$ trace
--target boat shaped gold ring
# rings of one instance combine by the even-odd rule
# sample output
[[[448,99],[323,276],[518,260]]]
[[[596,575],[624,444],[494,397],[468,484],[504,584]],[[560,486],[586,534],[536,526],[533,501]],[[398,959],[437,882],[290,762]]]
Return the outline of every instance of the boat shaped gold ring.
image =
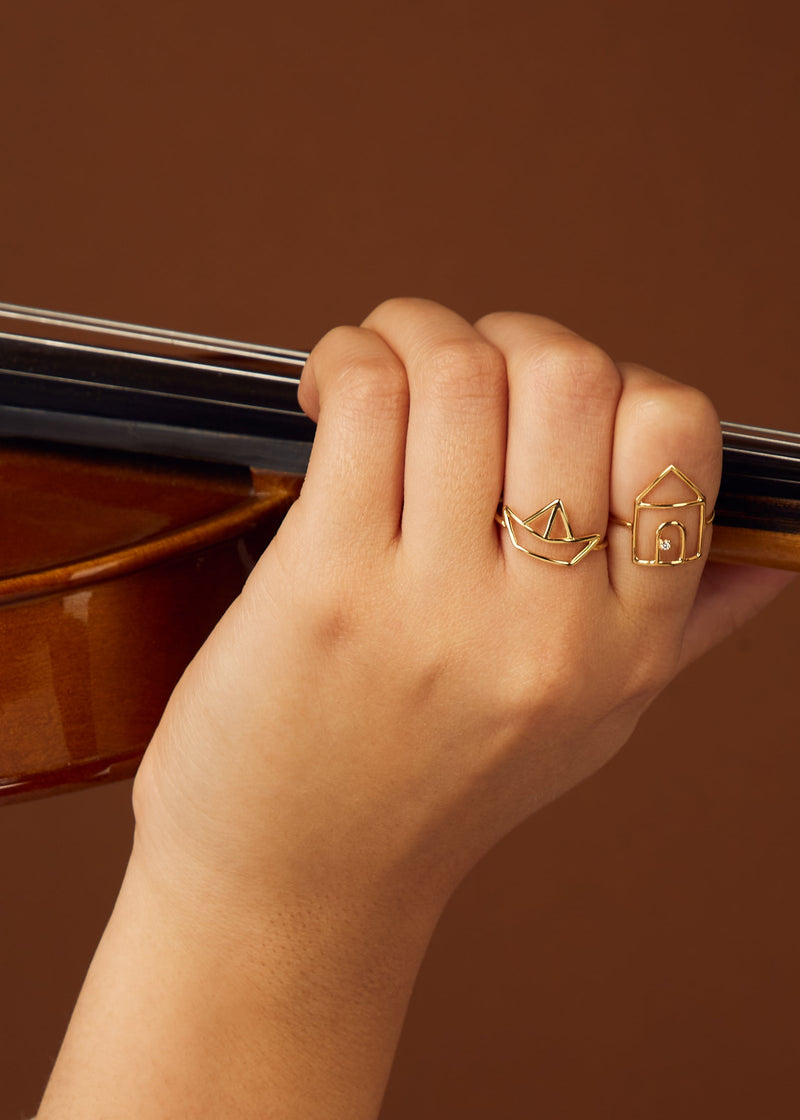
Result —
[[[506,528],[513,547],[538,560],[557,566],[574,566],[591,552],[607,548],[607,542],[599,533],[578,537],[573,534],[562,500],[555,499],[528,517],[520,518],[508,505],[501,505],[494,519]]]

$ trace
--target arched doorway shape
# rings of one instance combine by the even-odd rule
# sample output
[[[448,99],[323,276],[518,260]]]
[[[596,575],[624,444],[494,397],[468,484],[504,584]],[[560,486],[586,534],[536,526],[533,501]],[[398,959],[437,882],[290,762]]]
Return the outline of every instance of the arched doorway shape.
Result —
[[[660,524],[656,531],[655,550],[658,564],[673,565],[684,563],[686,556],[686,529],[681,522],[674,520]],[[679,548],[678,555],[675,555],[674,542],[671,536],[666,532],[671,529],[677,529],[679,534]]]

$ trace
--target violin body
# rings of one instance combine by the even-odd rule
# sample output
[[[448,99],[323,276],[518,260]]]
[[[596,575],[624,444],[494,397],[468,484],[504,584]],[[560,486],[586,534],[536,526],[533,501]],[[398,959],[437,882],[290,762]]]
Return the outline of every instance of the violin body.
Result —
[[[299,491],[315,428],[296,403],[296,388],[305,353],[0,305],[0,386],[0,803],[133,774],[179,677],[244,581]],[[723,424],[723,481],[716,508],[710,559],[800,570],[800,435]]]
[[[153,733],[171,691],[189,661],[241,587],[299,489],[299,479],[278,474],[254,474],[244,469],[108,453],[12,440],[0,447],[0,525],[2,529],[0,560],[0,802],[132,775]]]

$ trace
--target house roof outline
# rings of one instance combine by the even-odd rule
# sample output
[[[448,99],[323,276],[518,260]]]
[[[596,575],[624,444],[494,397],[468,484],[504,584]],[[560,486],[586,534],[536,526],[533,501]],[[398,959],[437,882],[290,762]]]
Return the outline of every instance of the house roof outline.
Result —
[[[666,468],[636,497],[635,504],[637,508],[671,509],[688,507],[705,504],[705,496],[693,482],[678,468],[673,463]],[[689,500],[661,503],[644,500],[668,477],[676,477],[687,488],[691,495]]]

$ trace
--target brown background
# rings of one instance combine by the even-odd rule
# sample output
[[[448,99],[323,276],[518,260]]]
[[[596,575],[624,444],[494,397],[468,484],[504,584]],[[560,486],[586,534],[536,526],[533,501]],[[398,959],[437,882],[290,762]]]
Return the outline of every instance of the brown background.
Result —
[[[630,0],[483,3],[407,0],[402,5],[297,3],[291,10],[261,2],[31,0],[3,9],[1,35],[2,158],[0,170],[0,299],[305,348],[334,323],[356,321],[388,294],[421,294],[451,304],[469,317],[498,307],[535,310],[563,320],[610,350],[705,387],[726,418],[800,430],[797,371],[798,23],[792,3],[707,0],[666,5]],[[464,885],[446,914],[419,979],[382,1119],[460,1117],[633,1118],[785,1117],[798,1108],[798,787],[794,634],[800,612],[797,586],[769,612],[677,683],[646,717],[630,745],[606,770],[540,814],[493,852]],[[128,785],[0,809],[3,994],[0,1006],[0,1120],[33,1111],[83,973],[115,895],[131,837]]]

